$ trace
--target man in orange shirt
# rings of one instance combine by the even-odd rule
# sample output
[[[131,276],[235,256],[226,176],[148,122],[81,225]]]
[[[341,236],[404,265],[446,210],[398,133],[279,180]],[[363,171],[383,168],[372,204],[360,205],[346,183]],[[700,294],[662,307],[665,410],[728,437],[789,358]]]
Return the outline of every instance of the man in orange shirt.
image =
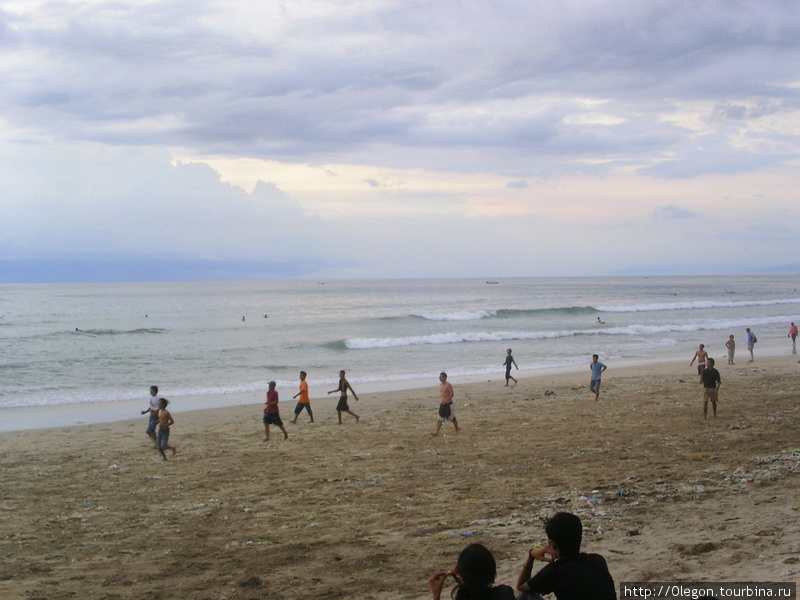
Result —
[[[301,413],[304,408],[308,413],[310,418],[310,423],[314,422],[313,414],[310,405],[308,386],[306,379],[307,375],[305,371],[301,371],[299,375],[300,379],[299,390],[298,394],[294,395],[293,398],[300,398],[294,410],[294,419],[291,421],[292,425],[296,423],[300,413]]]

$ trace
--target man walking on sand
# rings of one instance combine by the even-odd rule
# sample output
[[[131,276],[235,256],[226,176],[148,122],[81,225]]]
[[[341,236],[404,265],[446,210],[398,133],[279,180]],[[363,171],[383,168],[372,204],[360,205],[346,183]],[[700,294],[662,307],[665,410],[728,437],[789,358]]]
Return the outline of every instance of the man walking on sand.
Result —
[[[703,387],[703,409],[704,419],[707,419],[707,411],[709,399],[711,401],[713,415],[716,419],[716,413],[718,398],[718,391],[721,384],[721,378],[719,372],[714,367],[715,362],[713,358],[708,358],[707,361],[708,366],[701,376]]]
[[[164,461],[168,460],[167,459],[165,452],[168,449],[172,450],[172,454],[176,455],[176,447],[169,444],[170,428],[175,422],[169,410],[167,410],[168,400],[160,397],[159,402],[158,425],[159,425],[157,437],[157,441],[158,449]]]
[[[263,421],[265,428],[265,437],[264,441],[268,442],[270,438],[270,431],[269,426],[274,425],[280,428],[284,435],[284,439],[288,439],[288,433],[285,428],[279,414],[279,396],[276,387],[276,381],[268,381],[268,390],[266,394],[266,405],[264,411]]]
[[[300,398],[298,401],[294,410],[294,419],[290,422],[295,425],[302,410],[306,410],[310,418],[310,422],[314,423],[313,413],[311,409],[310,404],[308,385],[306,381],[307,373],[304,371],[300,371],[299,377],[300,379],[299,392],[292,397],[295,399]]]
[[[513,349],[509,348],[504,362],[505,368],[505,379],[506,381],[505,386],[509,386],[509,380],[514,380],[514,387],[517,383],[517,380],[511,376],[511,370],[512,364],[518,371],[518,367],[512,355],[512,350]]]
[[[706,361],[708,357],[707,353],[704,349],[704,344],[700,344],[691,361],[690,364],[691,367],[695,360],[698,360],[697,371],[700,378],[700,382],[702,382],[702,374],[706,367]]]
[[[794,322],[792,322],[790,328],[788,336],[792,341],[792,354],[796,354],[796,340],[798,333],[798,329]]]
[[[595,393],[595,400],[598,401],[599,397],[601,382],[601,375],[607,368],[607,366],[599,362],[599,354],[592,354],[592,361],[589,366],[592,372],[589,389],[590,391]]]
[[[435,432],[431,432],[433,436],[438,436],[443,422],[448,421],[453,423],[456,434],[460,429],[452,407],[454,395],[454,391],[452,386],[447,380],[447,374],[443,372],[439,375],[440,387],[440,402]]]
[[[340,398],[336,408],[338,419],[338,424],[342,425],[342,413],[346,412],[355,418],[357,425],[361,417],[349,409],[347,393],[348,389],[352,392],[355,399],[357,402],[359,400],[354,390],[345,377],[345,371],[341,370],[339,373],[339,380],[337,388],[328,392],[329,395],[336,392],[340,392]]]
[[[746,328],[747,338],[746,343],[748,351],[750,355],[750,360],[747,362],[754,362],[754,356],[753,352],[755,343],[757,343],[757,338],[753,332],[751,332],[750,328]]]

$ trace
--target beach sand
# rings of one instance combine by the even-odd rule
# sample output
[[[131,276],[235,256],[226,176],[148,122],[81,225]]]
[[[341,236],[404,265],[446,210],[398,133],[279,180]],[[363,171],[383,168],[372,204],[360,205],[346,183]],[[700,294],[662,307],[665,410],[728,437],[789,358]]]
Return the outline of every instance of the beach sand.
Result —
[[[261,404],[175,414],[171,440],[180,452],[164,463],[144,433],[146,419],[98,425],[0,434],[0,597],[5,599],[102,598],[283,599],[308,598],[397,600],[430,597],[425,579],[434,571],[450,568],[466,543],[481,542],[492,550],[498,562],[498,582],[512,584],[528,549],[543,542],[543,519],[560,509],[577,513],[585,525],[583,551],[603,553],[616,581],[797,581],[800,570],[800,369],[794,357],[777,357],[734,366],[718,365],[723,378],[718,419],[703,420],[697,375],[688,362],[621,369],[608,365],[599,402],[587,391],[589,371],[524,379],[514,388],[503,387],[502,372],[493,381],[466,385],[453,378],[456,412],[463,430],[457,436],[446,422],[439,437],[432,437],[438,401],[437,381],[425,389],[367,395],[350,405],[363,419],[336,425],[335,398],[312,401],[317,422],[309,425],[306,414],[290,426],[291,404],[280,404],[290,437],[286,442],[274,426],[270,443],[262,442]],[[296,390],[280,389],[281,398],[289,398]]]

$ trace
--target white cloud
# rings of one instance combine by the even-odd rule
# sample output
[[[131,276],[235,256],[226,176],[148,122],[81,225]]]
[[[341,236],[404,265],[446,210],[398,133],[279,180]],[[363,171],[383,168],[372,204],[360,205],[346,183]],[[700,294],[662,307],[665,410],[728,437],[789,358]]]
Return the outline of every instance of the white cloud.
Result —
[[[763,231],[780,231],[795,216],[799,139],[796,61],[800,44],[800,15],[793,1],[656,0],[472,3],[384,0],[289,0],[279,3],[210,0],[88,1],[32,2],[7,1],[0,10],[0,132],[2,136],[0,215],[8,225],[0,236],[0,254],[17,258],[107,251],[248,260],[273,256],[324,267],[368,274],[392,263],[408,275],[476,268],[490,268],[515,250],[541,256],[540,241],[562,245],[556,260],[561,274],[579,273],[589,244],[609,272],[630,265],[630,239],[659,248],[650,259],[658,262],[677,233],[652,228],[651,216],[694,226],[690,214],[714,215],[731,248],[716,255],[735,261],[741,253],[733,241],[755,224]],[[761,236],[746,254],[767,267],[775,261],[776,246]],[[362,243],[351,247],[338,236],[342,222],[358,225]],[[517,263],[520,275],[543,274],[554,263]],[[796,253],[791,234],[781,237],[779,252]],[[424,242],[420,231],[448,243]],[[722,206],[724,196],[740,198],[731,206]],[[475,237],[485,241],[472,252]]]

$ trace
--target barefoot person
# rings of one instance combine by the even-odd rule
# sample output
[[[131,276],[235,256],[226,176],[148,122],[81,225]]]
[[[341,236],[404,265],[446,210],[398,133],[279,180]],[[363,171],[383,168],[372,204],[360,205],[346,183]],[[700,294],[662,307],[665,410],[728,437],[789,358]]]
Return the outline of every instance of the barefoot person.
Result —
[[[704,344],[700,344],[692,359],[690,363],[690,368],[696,359],[698,361],[697,370],[698,374],[700,377],[700,382],[702,382],[702,374],[706,367],[706,362],[708,355],[704,348]]]
[[[169,444],[170,426],[175,423],[171,413],[167,410],[168,400],[164,398],[159,398],[158,427],[157,441],[158,448],[163,460],[167,460],[165,452],[168,449],[172,450],[172,454],[175,455],[177,449]]]
[[[746,328],[747,338],[746,343],[748,351],[750,355],[750,360],[747,362],[754,362],[754,356],[753,349],[754,351],[754,346],[757,342],[757,338],[753,332],[751,332],[750,328]]]
[[[269,425],[274,425],[280,428],[284,435],[284,439],[288,439],[288,434],[279,415],[279,398],[275,381],[268,382],[268,390],[266,394],[266,405],[264,411],[263,421],[265,428],[265,442],[269,441],[270,437]]]
[[[708,367],[701,376],[703,387],[703,411],[704,419],[707,419],[707,411],[709,399],[711,402],[713,415],[716,419],[717,404],[718,400],[718,393],[721,383],[721,378],[718,370],[714,368],[715,362],[713,358],[707,358]]]
[[[311,409],[308,389],[308,385],[306,381],[306,377],[307,375],[305,371],[300,371],[299,377],[300,381],[299,388],[299,392],[292,397],[295,398],[300,398],[298,401],[294,410],[294,418],[290,423],[295,424],[302,410],[306,410],[310,418],[310,422],[314,423],[313,413]]]
[[[791,338],[792,344],[792,353],[796,355],[796,341],[798,333],[798,328],[793,321],[790,326],[790,329],[787,337]]]
[[[431,435],[438,436],[443,422],[448,421],[453,423],[456,433],[459,433],[459,426],[452,407],[454,395],[454,391],[452,386],[447,380],[447,374],[443,372],[439,375],[440,385],[440,402],[435,432]]]
[[[505,374],[506,386],[510,385],[509,384],[509,380],[514,380],[514,387],[517,383],[517,380],[511,376],[511,370],[512,364],[518,371],[518,367],[512,355],[512,350],[510,347],[507,351],[507,355],[504,362],[505,368]]]
[[[595,400],[598,401],[599,397],[601,382],[601,375],[607,368],[607,366],[599,362],[599,354],[592,354],[592,361],[589,366],[592,372],[589,389],[590,391],[595,393]]]
[[[736,346],[735,342],[734,335],[730,335],[728,340],[725,344],[727,351],[728,365],[734,365],[735,346]]]
[[[357,402],[359,400],[354,390],[345,377],[345,371],[341,370],[339,373],[339,380],[337,388],[328,392],[329,395],[336,392],[340,392],[340,398],[336,408],[338,419],[338,424],[342,425],[342,413],[346,412],[355,418],[356,424],[360,421],[360,417],[349,409],[348,400],[348,388]]]
[[[157,441],[156,428],[158,424],[158,412],[160,408],[158,394],[158,386],[154,385],[150,387],[150,392],[149,407],[141,412],[142,415],[149,414],[148,427],[147,425],[146,433],[152,440],[155,445]]]

